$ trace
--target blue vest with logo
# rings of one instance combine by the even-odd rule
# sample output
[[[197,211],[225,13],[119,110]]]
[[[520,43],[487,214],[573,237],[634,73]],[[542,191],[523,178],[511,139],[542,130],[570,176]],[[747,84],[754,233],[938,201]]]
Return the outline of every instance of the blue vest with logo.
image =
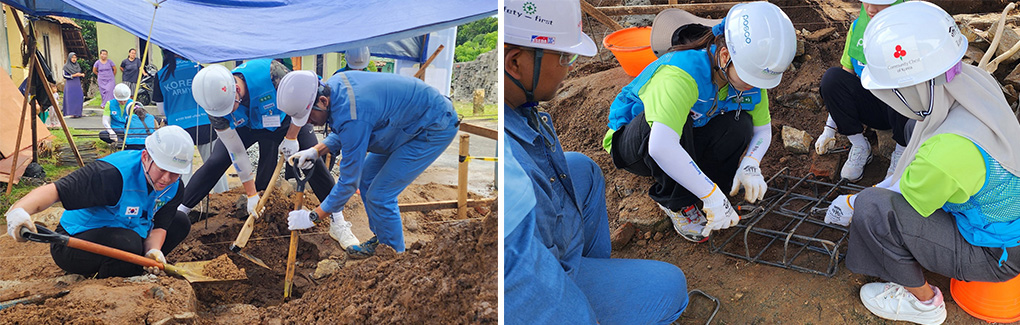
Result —
[[[1010,247],[1020,246],[1020,178],[1006,170],[983,149],[978,147],[985,161],[986,173],[986,180],[981,189],[966,202],[958,204],[947,202],[942,209],[954,215],[959,231],[970,244],[983,247],[997,247],[1005,249],[998,263],[1000,264],[1008,258],[1005,248]]]
[[[277,108],[275,98],[276,92],[270,72],[271,59],[257,59],[246,62],[234,69],[232,73],[241,73],[244,77],[247,89],[250,107],[240,106],[232,113],[233,117],[232,127],[247,125],[250,129],[266,129],[274,132],[286,116]]]
[[[111,164],[118,169],[122,178],[123,186],[120,200],[113,206],[97,206],[74,210],[66,210],[61,217],[60,224],[69,234],[74,235],[88,230],[106,227],[124,228],[133,230],[145,239],[153,226],[152,219],[154,214],[176,195],[180,181],[176,182],[161,191],[155,191],[149,192],[141,160],[142,150],[125,150],[108,155],[100,160]]]
[[[865,64],[855,57],[855,56],[852,52],[849,56],[855,74],[860,77],[863,71]],[[849,31],[847,32],[849,36],[854,30],[860,18],[854,20]],[[857,42],[860,44],[850,44],[851,47],[863,47],[863,39],[859,39]]]
[[[668,65],[680,68],[694,78],[698,89],[698,98],[691,108],[690,113],[694,127],[702,127],[713,117],[726,112],[740,110],[752,111],[761,100],[761,91],[757,88],[753,88],[738,95],[737,91],[730,87],[726,99],[716,100],[718,92],[711,80],[711,72],[710,57],[707,51],[703,50],[692,50],[669,52],[650,64],[633,80],[623,88],[611,105],[609,115],[609,128],[617,131],[620,127],[629,123],[638,115],[644,111],[644,105],[638,95],[643,86],[647,83],[661,66]],[[716,47],[712,46],[713,53]]]
[[[128,114],[127,107],[132,107],[133,101],[129,99],[124,106],[121,106],[117,100],[110,100],[107,105],[110,111],[111,127],[114,131],[124,132],[125,128],[130,127],[130,130],[125,137],[125,143],[129,145],[143,145],[148,133],[155,131],[155,118],[150,114],[146,115],[145,124],[143,125],[137,114],[131,114],[131,123],[129,127],[127,124],[127,116]],[[146,125],[150,131],[146,132]]]
[[[176,58],[175,69],[171,76],[168,70],[169,66],[165,67],[158,72],[159,84],[164,100],[164,110],[169,124],[179,126],[186,129],[210,124],[206,111],[199,107],[192,94],[192,83],[193,79],[202,66],[186,59]]]

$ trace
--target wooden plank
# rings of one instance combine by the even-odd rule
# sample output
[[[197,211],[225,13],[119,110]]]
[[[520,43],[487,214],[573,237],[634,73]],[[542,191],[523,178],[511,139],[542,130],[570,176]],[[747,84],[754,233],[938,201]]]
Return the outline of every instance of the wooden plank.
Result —
[[[581,8],[585,13],[594,18],[601,23],[615,31],[623,29],[621,25],[601,11],[600,9],[593,6],[585,0],[580,0]]]
[[[673,8],[681,9],[702,17],[709,15],[716,18],[720,18],[724,16],[731,7],[742,2],[724,2],[722,3],[706,3],[684,4],[651,5],[629,6],[616,6],[596,7],[599,11],[608,16],[641,15],[654,15],[666,9]]]
[[[445,209],[454,209],[458,208],[458,200],[446,200],[444,201],[412,203],[408,203],[400,204],[399,207],[401,212],[415,212]],[[497,199],[493,198],[488,198],[486,199],[479,199],[467,200],[466,205],[470,207],[482,206],[492,204]]]
[[[463,122],[460,125],[460,129],[461,131],[480,136],[494,140],[498,140],[498,132],[497,130],[480,126]]]
[[[431,63],[444,48],[444,45],[440,44],[437,48],[427,60],[421,65],[419,69],[414,75],[414,77],[424,81],[425,72],[427,68]]]
[[[465,219],[466,215],[467,205],[466,206],[467,198],[468,168],[469,160],[463,159],[459,162],[458,169],[458,215],[459,219]],[[469,142],[470,136],[465,134],[460,136],[459,149],[459,154],[461,157],[465,157],[469,155]]]

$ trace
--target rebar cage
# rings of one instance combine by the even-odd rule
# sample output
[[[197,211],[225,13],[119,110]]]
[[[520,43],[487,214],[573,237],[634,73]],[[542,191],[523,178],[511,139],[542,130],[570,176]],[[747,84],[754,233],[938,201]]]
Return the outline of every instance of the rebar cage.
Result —
[[[801,177],[790,176],[788,167],[779,171],[767,181],[768,187],[765,198],[754,205],[742,202],[734,206],[742,216],[738,225],[714,233],[709,240],[712,252],[720,253],[753,262],[830,277],[836,273],[838,263],[845,255],[848,232],[846,227],[824,222],[825,213],[833,198],[841,194],[854,194],[865,188],[848,182],[844,179],[834,184],[814,180],[811,173]]]

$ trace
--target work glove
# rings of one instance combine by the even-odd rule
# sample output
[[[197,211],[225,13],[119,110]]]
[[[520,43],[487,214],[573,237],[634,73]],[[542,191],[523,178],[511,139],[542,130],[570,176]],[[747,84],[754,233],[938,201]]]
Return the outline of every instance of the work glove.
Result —
[[[750,157],[744,157],[741,161],[741,163],[734,176],[732,188],[729,194],[731,196],[737,195],[741,186],[744,188],[746,201],[753,203],[763,198],[767,190],[767,185],[763,177],[757,160]]]
[[[8,234],[18,242],[24,242],[28,240],[20,236],[20,229],[24,227],[28,228],[31,232],[36,232],[37,230],[31,220],[31,216],[22,208],[9,209],[5,215],[6,219]]]
[[[118,137],[116,132],[115,132],[111,129],[107,129],[107,131],[109,134],[110,138],[113,142],[117,142],[119,138]]]
[[[828,126],[826,126],[823,131],[823,132],[818,138],[815,143],[815,150],[818,155],[824,155],[830,150],[834,149],[836,144],[835,133],[835,129]]]
[[[297,152],[289,157],[288,159],[292,165],[294,165],[303,170],[312,168],[314,162],[319,156],[318,151],[314,147],[303,150]]]
[[[707,220],[706,226],[702,231],[702,236],[708,237],[712,230],[718,230],[728,228],[735,225],[739,222],[740,217],[735,211],[725,194],[720,191],[714,190],[707,198],[703,199],[704,206],[702,210]]]
[[[145,253],[145,257],[159,262],[165,265],[167,261],[163,253],[158,249],[154,248]],[[163,271],[159,268],[154,266],[152,267],[143,267],[145,271],[151,274],[158,275]]]
[[[297,230],[301,230],[310,228],[315,226],[315,224],[311,217],[312,211],[303,209],[301,210],[295,210],[290,212],[288,218],[288,229],[292,231]]]
[[[279,147],[279,152],[285,157],[289,157],[295,153],[299,151],[299,142],[295,139],[290,139],[284,138]]]
[[[247,200],[247,206],[246,204],[247,212],[250,215],[254,213],[260,199],[260,195],[258,194],[253,195],[255,196],[249,196]]]
[[[856,195],[841,195],[836,197],[827,210],[824,220],[827,223],[840,225],[845,227],[849,225],[853,214],[853,204],[856,198]]]

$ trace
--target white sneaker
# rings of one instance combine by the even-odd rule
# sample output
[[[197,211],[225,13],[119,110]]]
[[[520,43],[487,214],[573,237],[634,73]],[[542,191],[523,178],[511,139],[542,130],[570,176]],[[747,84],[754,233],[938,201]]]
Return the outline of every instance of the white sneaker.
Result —
[[[847,179],[851,182],[859,181],[863,175],[864,167],[870,162],[872,158],[870,145],[866,146],[861,146],[853,145],[850,150],[848,158],[841,170],[841,177]]]
[[[919,324],[930,324],[934,325],[941,324],[946,320],[947,312],[941,291],[937,287],[933,287],[936,291],[935,301],[931,305],[923,304],[912,294],[901,285],[893,283],[876,283],[865,284],[860,291],[861,301],[869,311],[882,318],[899,321],[907,321]]]
[[[702,231],[707,223],[707,220],[699,209],[694,205],[684,208],[679,212],[675,212],[659,204],[660,209],[662,209],[670,219],[676,231],[685,239],[697,243],[704,242],[708,238],[705,236],[701,235]]]
[[[361,243],[351,231],[351,223],[346,221],[340,222],[331,222],[329,231],[329,235],[340,244],[342,248],[346,249],[353,245],[357,245]]]
[[[897,145],[895,150],[891,153],[890,160],[890,164],[887,170],[886,178],[892,176],[895,171],[898,161],[901,157],[905,148]]]

